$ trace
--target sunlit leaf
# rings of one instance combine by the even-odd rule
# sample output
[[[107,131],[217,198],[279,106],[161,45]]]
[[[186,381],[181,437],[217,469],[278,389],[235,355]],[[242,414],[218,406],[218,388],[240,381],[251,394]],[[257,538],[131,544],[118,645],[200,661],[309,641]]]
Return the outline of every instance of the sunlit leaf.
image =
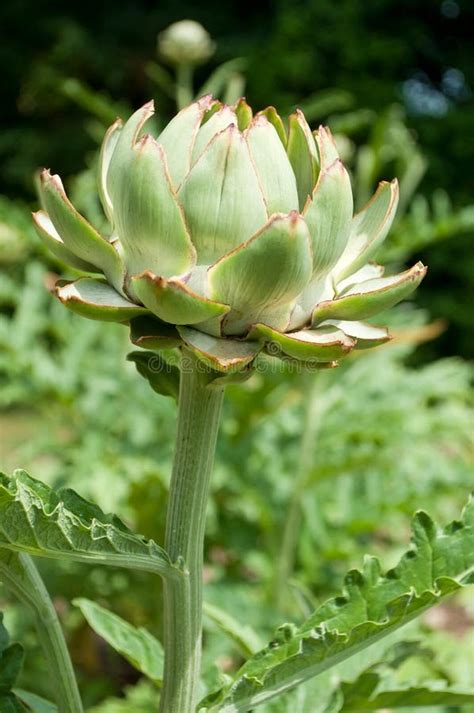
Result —
[[[79,598],[72,601],[81,611],[91,628],[135,668],[157,684],[161,684],[163,672],[164,653],[160,642],[144,628],[137,628],[114,613],[85,598]]]
[[[142,570],[166,576],[180,576],[178,569],[173,566],[165,551],[154,542],[133,533],[117,516],[103,513],[98,506],[85,500],[72,490],[66,489],[56,492],[46,485],[28,475],[25,471],[16,470],[10,478],[0,472],[0,546],[36,555],[59,559],[68,559]]]
[[[367,558],[362,572],[353,569],[346,577],[344,593],[322,605],[299,627],[289,624],[282,625],[269,645],[247,661],[239,671],[233,683],[211,695],[201,703],[200,711],[222,711],[226,713],[242,713],[287,691],[343,661],[391,633],[466,584],[474,581],[474,501],[470,500],[463,514],[462,520],[453,522],[443,530],[438,529],[426,513],[418,512],[414,519],[412,548],[405,553],[396,567],[383,575],[377,558]]]

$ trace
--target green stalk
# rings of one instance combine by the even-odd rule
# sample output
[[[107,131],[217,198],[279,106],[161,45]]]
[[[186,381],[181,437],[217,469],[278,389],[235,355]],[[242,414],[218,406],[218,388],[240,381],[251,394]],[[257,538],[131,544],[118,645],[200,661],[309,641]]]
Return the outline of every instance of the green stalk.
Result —
[[[0,549],[0,578],[8,589],[21,601],[31,608],[35,616],[35,622],[39,640],[48,665],[51,679],[51,687],[54,692],[59,713],[83,713],[83,707],[70,657],[58,617],[50,597],[39,573],[29,555]]]
[[[318,433],[325,413],[330,404],[331,399],[327,395],[329,376],[327,372],[321,372],[316,375],[312,373],[308,374],[304,384],[304,390],[306,406],[303,430],[300,443],[298,465],[296,476],[291,498],[289,503],[279,550],[279,559],[277,565],[276,589],[277,595],[277,607],[283,610],[288,592],[288,582],[294,571],[297,544],[301,527],[302,513],[301,503],[308,484],[314,462],[314,456]],[[313,502],[313,510],[317,509],[317,503]]]
[[[192,65],[188,64],[179,64],[176,69],[176,80],[175,97],[178,110],[180,110],[185,107],[193,101],[193,74],[194,70]]]
[[[165,665],[160,707],[161,713],[194,713],[197,700],[200,670],[202,629],[202,583],[203,549],[207,500],[224,391],[224,387],[214,387],[209,384],[209,376],[203,372],[202,364],[185,352],[183,356],[178,407],[178,421],[176,445],[167,514],[165,547],[173,562],[181,561],[187,574],[178,580],[164,580],[164,633]]]

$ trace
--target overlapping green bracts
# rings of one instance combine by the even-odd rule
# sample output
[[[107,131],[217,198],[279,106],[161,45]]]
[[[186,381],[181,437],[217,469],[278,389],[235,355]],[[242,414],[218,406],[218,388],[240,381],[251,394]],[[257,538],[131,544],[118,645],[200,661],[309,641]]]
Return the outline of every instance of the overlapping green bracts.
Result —
[[[125,322],[148,315],[141,325],[151,325],[151,334],[141,333],[142,342],[158,341],[161,327],[167,336],[171,325],[177,327],[176,338],[212,368],[223,372],[247,369],[261,349],[281,358],[324,366],[335,362],[356,347],[368,348],[388,340],[387,330],[361,322],[405,299],[422,280],[427,269],[420,263],[399,275],[382,277],[383,268],[369,262],[388,232],[397,208],[398,182],[382,182],[368,204],[354,216],[351,183],[329,130],[322,126],[313,134],[300,110],[289,117],[287,129],[272,106],[254,116],[243,98],[234,106],[223,105],[207,95],[179,112],[156,139],[142,131],[153,112],[153,103],[146,104],[125,123],[115,122],[106,134],[100,155],[99,194],[111,227],[109,237],[102,236],[70,204],[59,177],[43,171],[41,179],[42,210],[33,215],[39,236],[57,258],[90,275],[56,288],[57,296],[67,307],[89,318]]]

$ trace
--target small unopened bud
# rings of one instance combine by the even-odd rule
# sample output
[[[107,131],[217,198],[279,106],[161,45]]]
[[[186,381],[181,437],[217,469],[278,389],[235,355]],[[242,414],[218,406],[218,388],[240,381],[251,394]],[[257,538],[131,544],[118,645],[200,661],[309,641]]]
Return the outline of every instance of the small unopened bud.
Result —
[[[209,34],[202,25],[192,20],[184,20],[172,24],[165,30],[158,35],[158,50],[162,57],[169,63],[175,65],[195,65],[203,63],[212,56],[215,50],[215,44],[212,40]]]

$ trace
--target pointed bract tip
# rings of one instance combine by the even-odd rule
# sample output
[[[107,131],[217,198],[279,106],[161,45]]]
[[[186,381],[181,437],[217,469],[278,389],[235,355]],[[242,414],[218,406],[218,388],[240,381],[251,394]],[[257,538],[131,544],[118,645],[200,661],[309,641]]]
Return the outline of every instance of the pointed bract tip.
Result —
[[[43,210],[39,210],[37,211],[32,211],[31,214],[33,222],[40,228],[42,228],[42,226],[41,222],[44,217],[45,214]]]
[[[216,101],[213,97],[211,93],[204,95],[197,100],[196,102],[201,110],[205,111],[210,108],[213,104],[215,104],[217,100]]]
[[[40,177],[40,181],[43,186],[50,185],[54,186],[61,194],[64,194],[65,192],[63,184],[61,177],[57,174],[52,174],[50,170],[45,168],[41,172]]]
[[[288,215],[289,220],[291,225],[294,226],[301,221],[301,217],[297,210],[292,210]]]
[[[113,123],[111,124],[107,130],[107,133],[111,133],[116,129],[123,127],[124,122],[121,118],[117,116]]]
[[[415,274],[418,275],[422,274],[426,274],[428,267],[424,265],[421,261],[418,261],[414,266],[412,269]]]

